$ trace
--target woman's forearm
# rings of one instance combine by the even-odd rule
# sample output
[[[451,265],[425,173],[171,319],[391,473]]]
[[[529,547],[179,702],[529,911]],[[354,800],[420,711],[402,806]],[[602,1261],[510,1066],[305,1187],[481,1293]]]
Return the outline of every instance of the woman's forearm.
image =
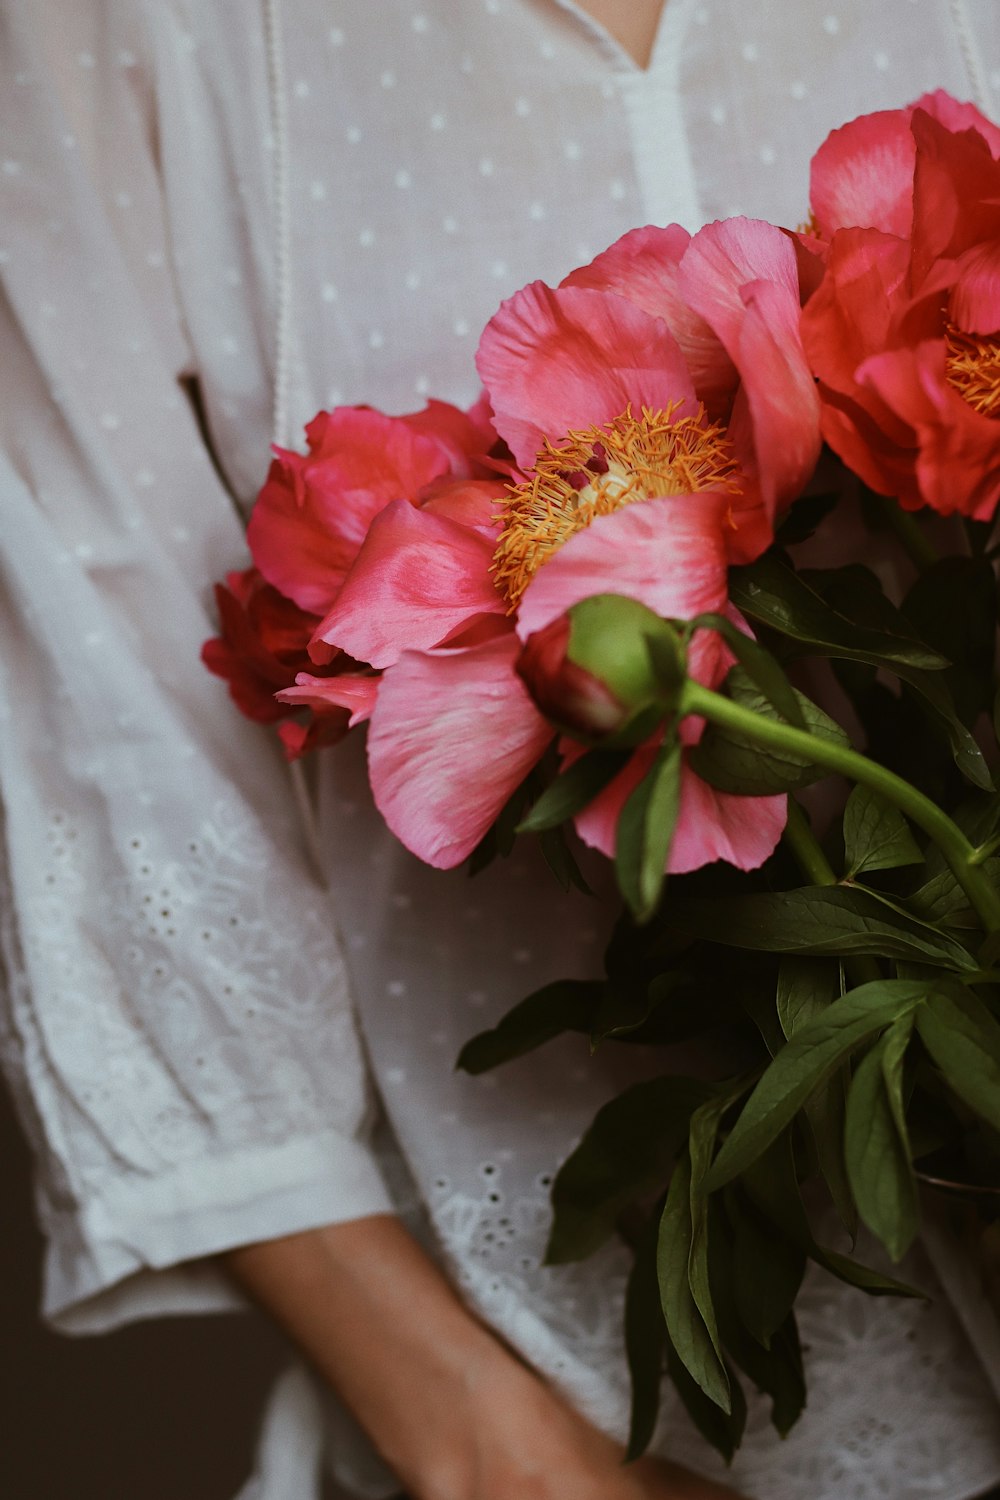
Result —
[[[473,1462],[470,1438],[476,1412],[487,1402],[513,1356],[465,1308],[438,1269],[396,1218],[381,1214],[232,1250],[223,1258],[229,1270],[249,1294],[283,1326],[364,1427],[391,1468],[414,1493],[469,1494],[472,1485],[464,1472]]]
[[[465,1307],[440,1271],[395,1218],[375,1216],[234,1250],[223,1258],[230,1272],[289,1333],[362,1424],[413,1500],[727,1500],[739,1500],[732,1492],[655,1458],[624,1467],[622,1447],[586,1422]]]

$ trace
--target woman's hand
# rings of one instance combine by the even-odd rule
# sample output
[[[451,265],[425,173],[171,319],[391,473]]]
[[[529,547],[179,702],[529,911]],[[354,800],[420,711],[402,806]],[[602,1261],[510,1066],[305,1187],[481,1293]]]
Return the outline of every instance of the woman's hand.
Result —
[[[496,1344],[494,1353],[488,1353],[485,1367],[470,1373],[471,1403],[469,1441],[455,1446],[445,1455],[441,1473],[428,1475],[411,1490],[413,1500],[738,1500],[734,1491],[703,1479],[678,1466],[649,1458],[624,1466],[621,1447],[584,1420],[538,1377]]]
[[[441,1273],[396,1219],[379,1215],[234,1250],[224,1258],[231,1272],[288,1331],[358,1419],[412,1500],[725,1500],[735,1493],[656,1459],[623,1467],[620,1447],[586,1422],[465,1308]]]

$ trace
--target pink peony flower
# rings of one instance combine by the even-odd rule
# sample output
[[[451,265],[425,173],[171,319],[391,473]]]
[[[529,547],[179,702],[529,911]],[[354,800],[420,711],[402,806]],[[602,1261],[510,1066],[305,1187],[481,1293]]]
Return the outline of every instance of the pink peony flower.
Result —
[[[316,640],[384,669],[369,738],[370,775],[377,804],[398,838],[432,865],[455,865],[470,853],[554,734],[513,670],[520,644],[588,595],[616,591],[676,618],[727,608],[727,566],[759,555],[771,541],[775,515],[799,494],[814,467],[819,447],[817,400],[798,336],[799,296],[794,245],[770,225],[741,220],[709,226],[691,239],[679,229],[636,231],[556,290],[535,282],[504,304],[483,335],[477,360],[497,427],[519,466],[515,484],[504,489],[482,483],[421,503],[388,505],[373,524]],[[784,799],[740,799],[738,818],[725,808],[726,836],[688,831],[682,841],[686,869],[720,854],[748,868],[771,852],[783,821]],[[701,631],[693,643],[691,671],[714,687],[729,660],[717,635]],[[704,807],[716,794],[686,793],[686,805]],[[582,819],[583,835],[604,846],[604,834]]]
[[[825,275],[803,310],[803,335],[810,362],[820,381],[823,435],[828,443],[868,485],[912,510],[927,504],[942,514],[957,512],[983,521],[992,518],[1000,495],[1000,132],[973,108],[937,93],[910,110],[867,116],[834,134],[817,155],[813,175],[813,206],[821,231],[829,236]]]

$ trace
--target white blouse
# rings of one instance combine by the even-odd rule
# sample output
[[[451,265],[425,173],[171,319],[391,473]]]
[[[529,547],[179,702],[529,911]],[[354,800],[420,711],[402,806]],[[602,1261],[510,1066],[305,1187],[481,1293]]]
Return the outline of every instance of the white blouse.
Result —
[[[1000,8],[978,0],[667,0],[650,69],[644,73],[571,0],[0,0],[0,316],[4,397],[0,407],[0,786],[6,894],[0,903],[0,951],[7,979],[0,1052],[38,1158],[38,1209],[48,1241],[43,1312],[57,1327],[86,1332],[152,1313],[231,1306],[235,1296],[204,1258],[233,1245],[395,1207],[411,1213],[477,1309],[596,1422],[622,1432],[629,1398],[618,1324],[626,1256],[615,1248],[575,1268],[542,1268],[549,1180],[598,1105],[641,1066],[626,1048],[590,1056],[576,1037],[477,1080],[452,1071],[459,1046],[545,978],[597,973],[606,919],[599,905],[561,894],[527,849],[476,879],[425,870],[390,840],[372,810],[357,743],[327,754],[318,782],[327,890],[313,873],[288,776],[265,733],[241,720],[197,656],[212,628],[210,581],[246,560],[240,524],[264,475],[275,391],[289,439],[320,406],[359,401],[409,411],[431,394],[465,403],[475,396],[475,337],[502,297],[535,276],[555,281],[632,225],[748,213],[794,224],[806,215],[808,158],[830,128],[860,111],[900,104],[937,85],[1000,110]],[[1000,1478],[998,1397],[945,1298],[929,1306],[871,1300],[817,1275],[809,1278],[800,1311],[810,1379],[810,1409],[784,1444],[757,1400],[731,1482],[762,1500],[964,1500]],[[386,1495],[393,1485],[296,1373],[278,1391],[249,1500],[308,1500],[322,1448],[351,1494]],[[721,1469],[668,1393],[658,1446],[711,1474]],[[382,1157],[370,1139],[376,1097],[400,1146]],[[1000,1349],[978,1343],[1000,1387]],[[935,1284],[921,1251],[906,1272]]]

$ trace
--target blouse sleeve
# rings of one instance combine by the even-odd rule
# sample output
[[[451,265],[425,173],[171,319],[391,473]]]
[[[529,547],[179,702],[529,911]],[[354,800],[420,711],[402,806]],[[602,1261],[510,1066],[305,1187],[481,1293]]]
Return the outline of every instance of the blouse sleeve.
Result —
[[[243,559],[240,519],[211,461],[181,381],[190,372],[156,170],[156,119],[139,36],[106,34],[108,16],[138,15],[143,7],[0,0],[0,325],[4,394],[0,412],[0,815],[0,945],[4,974],[0,1054],[38,1162],[37,1203],[48,1244],[43,1312],[58,1325],[81,1331],[157,1311],[220,1304],[231,1294],[200,1259],[229,1247],[391,1207],[367,1142],[368,1102],[364,1063],[328,902],[307,861],[283,763],[260,729],[241,721],[199,662],[199,646],[211,632],[210,581]]]

